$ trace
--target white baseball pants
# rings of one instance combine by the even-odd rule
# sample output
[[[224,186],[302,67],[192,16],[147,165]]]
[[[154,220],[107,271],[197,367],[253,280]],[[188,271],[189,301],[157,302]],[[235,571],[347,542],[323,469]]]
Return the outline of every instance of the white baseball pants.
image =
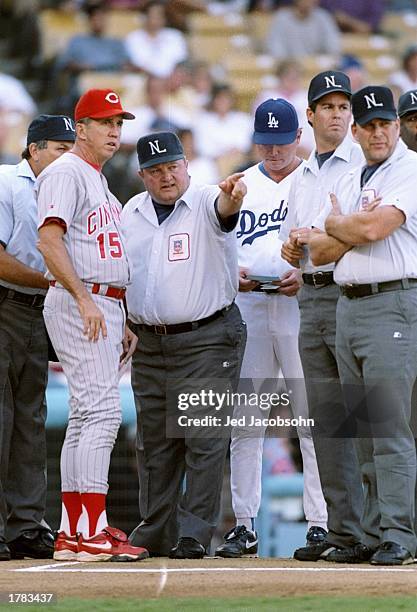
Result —
[[[69,391],[69,416],[66,434],[61,454],[61,491],[93,492],[106,494],[108,489],[108,474],[111,452],[113,448],[121,421],[121,409],[118,385],[119,380],[118,373],[119,361],[122,350],[125,318],[123,303],[119,300],[98,295],[91,295],[104,315],[108,334],[105,340],[101,334],[97,342],[89,341],[83,333],[83,325],[76,302],[69,292],[62,288],[50,287],[45,301],[44,312],[45,323],[53,345],[68,381]]]

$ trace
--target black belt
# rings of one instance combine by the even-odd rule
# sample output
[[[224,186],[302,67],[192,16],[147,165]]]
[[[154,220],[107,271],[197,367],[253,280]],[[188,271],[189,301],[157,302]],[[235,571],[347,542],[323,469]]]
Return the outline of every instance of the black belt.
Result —
[[[168,335],[193,331],[215,320],[230,309],[232,305],[229,306],[217,311],[209,316],[196,321],[174,324],[165,325],[163,324],[157,325],[135,324],[131,325],[134,332],[136,328],[140,330],[145,330],[158,335]]]
[[[10,289],[4,288],[7,292],[5,298],[15,302],[21,304],[34,308],[43,308],[45,297],[45,295],[41,294],[28,294]]]
[[[309,274],[303,273],[302,278],[305,284],[313,286],[319,288],[330,285],[335,283],[333,276],[333,271],[319,271],[314,273]]]
[[[390,281],[377,283],[353,285],[354,284],[343,285],[339,287],[342,295],[350,299],[360,298],[384,292],[400,290],[405,290],[417,286],[417,279],[414,278],[404,279]]]

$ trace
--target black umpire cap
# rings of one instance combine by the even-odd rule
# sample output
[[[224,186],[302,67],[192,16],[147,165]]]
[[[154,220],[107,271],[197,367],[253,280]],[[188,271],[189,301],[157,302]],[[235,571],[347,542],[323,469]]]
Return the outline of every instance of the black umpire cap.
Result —
[[[183,147],[177,135],[173,132],[157,132],[146,135],[140,138],[137,143],[137,152],[140,169],[144,169],[160,163],[170,162],[185,158]]]
[[[66,141],[75,142],[75,125],[73,121],[70,117],[62,115],[52,115],[42,114],[32,120],[29,126],[27,136],[27,146],[32,143],[36,143],[43,140],[60,141]]]
[[[354,121],[360,125],[364,125],[375,118],[393,121],[398,118],[397,112],[394,101],[392,92],[387,86],[367,86],[354,93],[352,97],[352,110]]]
[[[417,111],[417,90],[412,90],[406,92],[401,95],[399,99],[398,110],[398,115],[401,117],[408,113]]]
[[[310,105],[318,100],[322,97],[330,93],[338,92],[343,93],[350,98],[352,94],[350,79],[344,72],[333,70],[329,71],[325,71],[318,74],[311,80],[308,91],[308,104]]]

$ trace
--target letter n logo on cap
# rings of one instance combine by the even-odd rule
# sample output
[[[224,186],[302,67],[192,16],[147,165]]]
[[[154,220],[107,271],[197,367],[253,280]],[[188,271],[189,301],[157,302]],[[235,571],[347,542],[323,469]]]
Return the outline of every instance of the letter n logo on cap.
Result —
[[[410,92],[411,104],[417,104],[417,92]]]
[[[371,109],[373,107],[379,107],[384,106],[383,102],[377,102],[375,98],[375,93],[372,93],[368,95],[365,94],[364,97],[365,100],[367,105],[367,109]]]
[[[65,125],[65,129],[66,131],[70,131],[74,132],[75,131],[70,120],[66,117],[63,117],[63,120]]]
[[[336,84],[335,79],[335,75],[330,75],[332,76],[325,76],[326,88],[334,87],[339,88],[340,88],[343,86],[339,84]]]
[[[114,92],[110,92],[105,96],[105,100],[113,104],[115,104],[119,103],[119,96]]]
[[[272,112],[268,112],[268,127],[271,128],[278,128],[279,126],[279,120],[274,116]]]
[[[157,140],[148,142],[149,145],[151,150],[151,154],[154,155],[157,153],[161,154],[167,152],[167,149],[160,149],[159,141],[157,138]]]

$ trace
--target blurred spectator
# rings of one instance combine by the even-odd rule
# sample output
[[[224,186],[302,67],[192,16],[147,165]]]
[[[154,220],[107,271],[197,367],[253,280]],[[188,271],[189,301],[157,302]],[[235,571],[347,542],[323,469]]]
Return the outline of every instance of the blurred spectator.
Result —
[[[34,114],[36,110],[36,104],[23,85],[19,80],[12,76],[4,73],[0,73],[0,107],[8,111],[15,111],[30,116]]]
[[[188,32],[188,18],[191,13],[196,12],[205,12],[207,8],[204,0],[167,0],[165,7],[167,23],[168,26],[185,32]]]
[[[130,60],[135,67],[159,77],[167,77],[178,63],[186,59],[188,55],[186,42],[183,34],[177,30],[166,27],[165,5],[161,0],[150,0],[144,9],[145,19],[142,29],[135,30],[126,36],[126,47]]]
[[[105,35],[107,23],[108,11],[105,2],[89,3],[84,8],[88,18],[89,33],[77,35],[70,39],[66,50],[57,58],[56,67],[56,80],[61,74],[69,76],[68,81],[61,86],[65,91],[64,98],[61,102],[60,109],[62,111],[68,108],[72,113],[74,100],[79,96],[78,85],[78,75],[85,71],[118,71],[130,68],[127,53],[122,41]]]
[[[348,32],[368,34],[373,32],[377,32],[385,9],[385,0],[320,0],[320,6],[330,12],[333,16],[342,32]]]
[[[266,43],[266,50],[273,56],[280,59],[291,58],[319,54],[339,55],[340,51],[340,34],[336,23],[331,15],[326,11],[318,6],[318,0],[294,0],[293,6],[279,9],[273,17]]]
[[[222,156],[239,152],[246,153],[251,146],[252,128],[252,121],[250,115],[235,109],[235,97],[230,85],[213,85],[211,99],[207,111],[203,111],[197,115],[194,125],[194,129],[196,148],[199,154],[216,160]]]
[[[198,155],[195,149],[193,132],[189,129],[180,129],[177,134],[183,145],[185,156],[188,162],[188,170],[193,182],[200,184],[216,184],[219,180],[219,174],[216,164],[211,159],[204,157]]]
[[[173,69],[171,73],[166,80],[168,94],[170,102],[174,107],[183,109],[183,112],[187,112],[190,118],[186,125],[188,125],[197,111],[201,109],[201,107],[198,103],[198,96],[191,84],[192,78],[192,70],[190,62],[184,61],[177,64]]]
[[[291,4],[290,0],[249,0],[247,6],[247,12],[255,12],[253,11],[262,12],[269,12],[273,11],[282,6]]]
[[[389,79],[389,85],[398,88],[400,94],[410,90],[417,88],[417,45],[413,45],[406,50],[402,59],[402,70],[391,75]]]
[[[10,137],[10,131],[12,127],[10,124],[9,115],[9,111],[0,108],[0,164],[15,164],[19,162],[19,155],[13,155],[7,148],[8,141]]]
[[[128,57],[123,43],[118,39],[109,37],[105,34],[107,23],[108,10],[104,2],[93,4],[86,4],[85,11],[88,17],[89,34],[85,34],[77,35],[70,40],[67,48],[58,60],[59,69],[64,70],[77,75],[81,72],[87,70],[100,71],[114,71],[121,70],[128,67]]]
[[[201,61],[198,61],[191,64],[191,85],[196,95],[196,105],[201,108],[207,105],[209,102],[213,85],[213,78],[211,73],[209,64]]]
[[[136,119],[124,123],[122,131],[121,141],[123,145],[130,146],[131,150],[135,149],[137,141],[140,137],[150,132],[159,131],[176,131],[181,127],[185,127],[189,125],[189,118],[186,112],[175,106],[168,95],[166,80],[155,76],[149,75],[145,85],[145,97],[144,104],[133,109],[132,111]]]
[[[351,84],[352,92],[356,92],[363,87],[368,83],[368,76],[364,66],[360,60],[355,56],[347,54],[342,56],[340,63],[337,69],[343,72],[349,76]]]
[[[388,0],[386,10],[394,12],[415,12],[417,9],[417,0]]]
[[[303,157],[307,157],[313,149],[315,144],[313,131],[307,120],[306,111],[308,105],[307,96],[307,91],[303,85],[303,72],[301,64],[295,60],[283,60],[277,67],[276,74],[278,81],[276,88],[263,90],[257,97],[253,106],[253,112],[264,101],[271,98],[283,98],[293,104],[297,112],[300,126],[303,129],[299,151],[297,149],[297,154]]]

